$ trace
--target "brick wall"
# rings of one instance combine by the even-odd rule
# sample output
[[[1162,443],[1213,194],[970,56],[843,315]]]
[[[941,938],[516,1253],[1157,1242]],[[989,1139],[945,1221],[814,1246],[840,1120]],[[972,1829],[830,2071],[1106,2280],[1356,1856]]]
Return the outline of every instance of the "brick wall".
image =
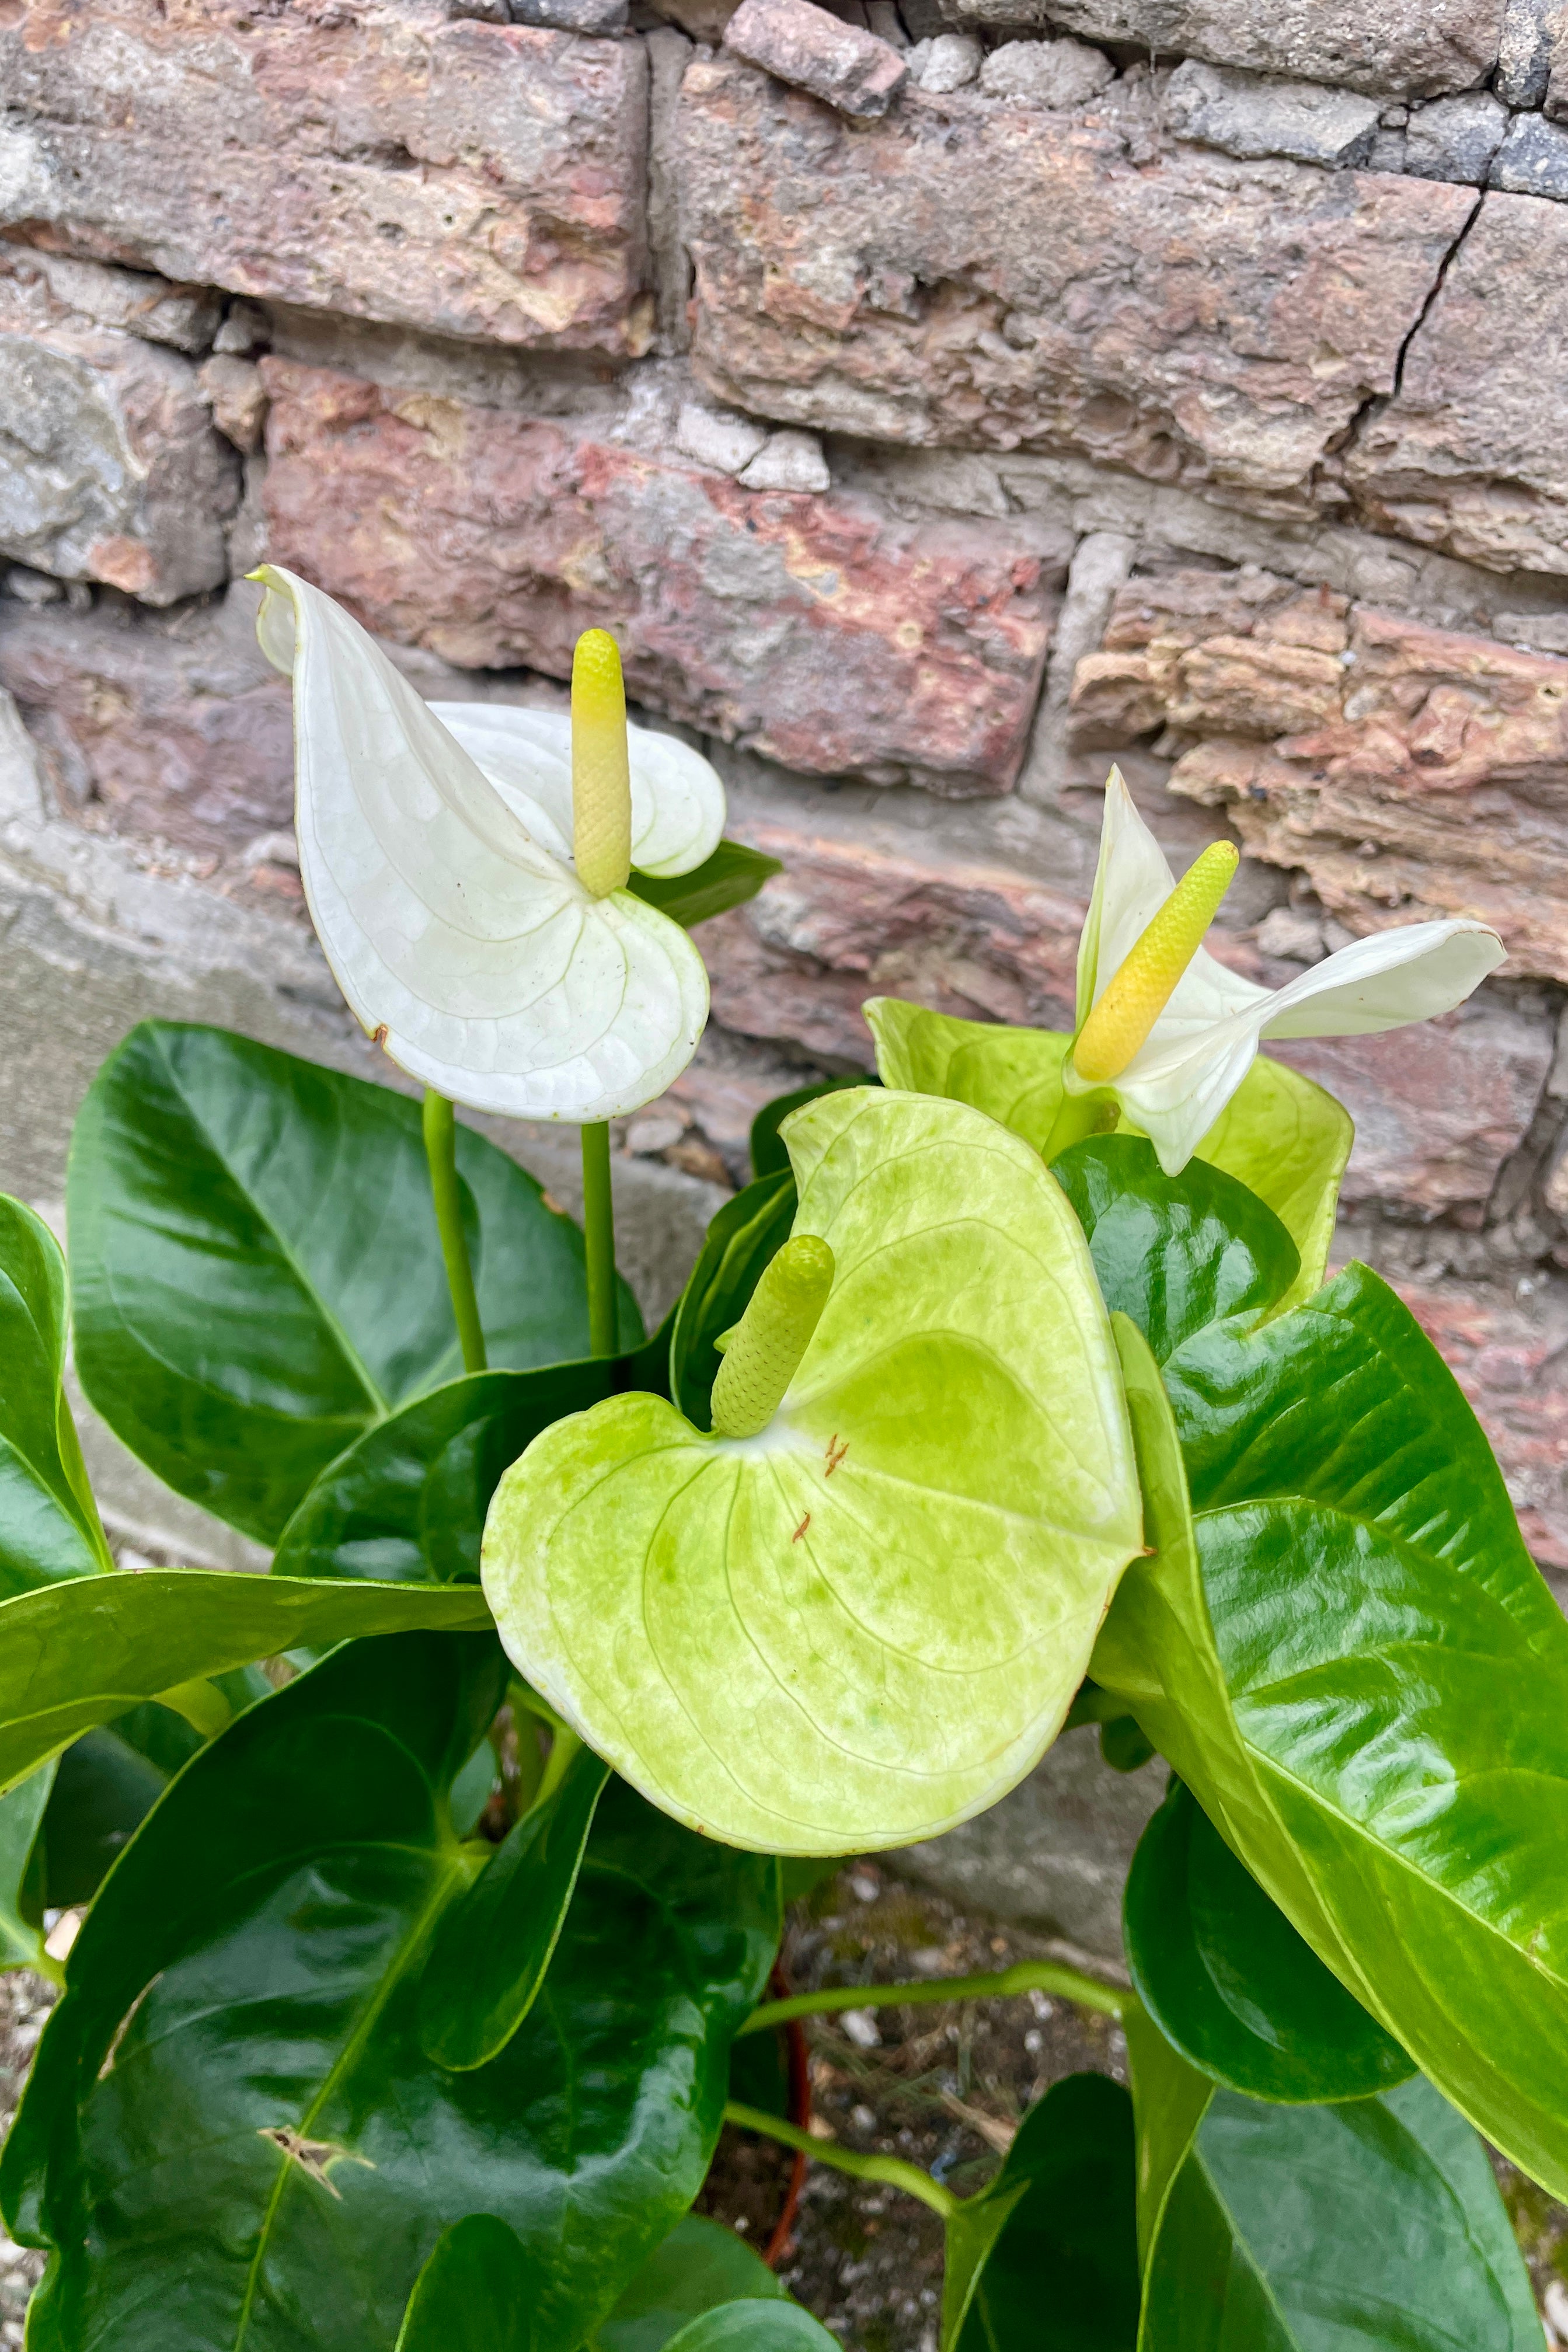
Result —
[[[695,1065],[622,1139],[627,1183],[657,1160],[710,1181],[738,1177],[752,1109],[802,1073],[868,1065],[860,998],[889,989],[977,1017],[1063,1024],[1108,756],[1117,756],[1178,865],[1227,830],[1247,852],[1219,943],[1236,967],[1274,982],[1386,922],[1463,912],[1496,923],[1511,950],[1503,975],[1451,1021],[1393,1038],[1289,1049],[1357,1116],[1343,1240],[1403,1287],[1488,1421],[1538,1555],[1568,1570],[1568,19],[1552,0],[5,0],[0,6],[0,678],[22,722],[0,715],[0,1045],[15,1045],[0,1177],[48,1196],[75,1097],[124,1021],[149,1006],[236,1020],[309,1051],[363,1063],[304,925],[290,836],[289,696],[255,652],[244,572],[266,550],[345,600],[428,693],[552,702],[583,625],[615,627],[645,714],[700,739],[731,782],[735,828],[785,861],[758,901],[707,928],[715,1020]]]

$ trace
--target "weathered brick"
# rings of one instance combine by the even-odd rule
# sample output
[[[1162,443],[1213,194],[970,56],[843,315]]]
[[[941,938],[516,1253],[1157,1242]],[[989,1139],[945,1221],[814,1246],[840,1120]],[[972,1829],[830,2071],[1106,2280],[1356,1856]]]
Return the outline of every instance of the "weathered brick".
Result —
[[[963,90],[943,98],[912,89],[882,122],[858,126],[731,59],[694,63],[682,85],[686,226],[697,269],[696,366],[719,395],[777,418],[903,442],[1072,448],[1163,481],[1224,486],[1269,513],[1308,510],[1314,469],[1370,396],[1392,392],[1399,352],[1475,199],[1445,184],[1178,149],[1152,158],[1146,123],[1116,100],[1125,83],[1078,115],[1047,115]]]
[[[651,336],[643,180],[647,134],[646,62],[641,44],[449,17],[442,0],[284,0],[260,9],[243,0],[172,6],[160,0],[16,0],[0,14],[0,83],[8,110],[0,131],[0,179],[8,219],[76,250],[252,295],[504,343],[639,352]]]
[[[1184,572],[1131,582],[1117,597],[1102,649],[1078,664],[1071,701],[1079,742],[1109,747],[1164,725],[1202,740],[1181,756],[1170,778],[1173,790],[1226,812],[1251,852],[1276,865],[1304,869],[1325,903],[1357,933],[1415,919],[1470,915],[1495,925],[1510,949],[1510,971],[1568,980],[1568,662],[1423,624],[1253,571],[1237,573]]]
[[[1485,80],[1498,59],[1504,0],[1275,0],[1272,5],[1237,5],[1236,0],[944,0],[944,11],[960,20],[1006,23],[1049,22],[1098,39],[1134,45],[1141,51],[1194,57],[1215,64],[1350,87],[1384,97],[1433,96],[1467,89]]]
[[[1568,361],[1568,207],[1541,195],[1486,194],[1426,317],[1411,341],[1396,397],[1367,418],[1343,460],[1346,483],[1377,527],[1496,569],[1568,572],[1568,448],[1559,425]]]
[[[969,862],[910,835],[907,846],[751,808],[732,814],[732,826],[784,865],[755,900],[703,928],[716,1021],[738,1034],[800,1046],[833,1065],[868,1066],[872,1056],[859,1006],[872,993],[893,992],[961,1016],[1066,1029],[1073,1021],[1075,957],[1085,902],[1041,879],[979,856]],[[1441,1022],[1372,1038],[1309,1040],[1267,1049],[1310,1075],[1346,1103],[1359,1131],[1344,1193],[1347,1205],[1381,1204],[1405,1215],[1479,1217],[1503,1163],[1521,1144],[1536,1110],[1552,1054],[1550,1027],[1488,997]],[[1231,966],[1255,981],[1268,975],[1249,937],[1215,931],[1209,944]]]
[[[853,115],[869,117],[884,114],[907,79],[908,68],[893,46],[858,26],[840,21],[810,0],[743,0],[725,29],[724,45],[740,58]]]
[[[234,454],[216,436],[191,361],[103,321],[119,272],[78,270],[79,299],[100,295],[96,316],[61,298],[44,266],[24,249],[0,243],[0,550],[6,554],[64,579],[104,582],[158,604],[217,584],[227,571],[224,523],[239,501]],[[125,291],[124,314],[135,317],[146,279],[135,278]]]
[[[371,627],[467,667],[523,664],[566,677],[576,634],[592,624],[616,630],[632,692],[648,706],[808,772],[857,773],[881,783],[908,778],[956,795],[1005,792],[1016,776],[1036,698],[1066,545],[1027,521],[913,523],[889,518],[861,496],[750,491],[729,478],[565,426],[421,394],[404,396],[347,375],[268,360],[261,367],[271,394],[266,498],[273,553],[345,601]]]

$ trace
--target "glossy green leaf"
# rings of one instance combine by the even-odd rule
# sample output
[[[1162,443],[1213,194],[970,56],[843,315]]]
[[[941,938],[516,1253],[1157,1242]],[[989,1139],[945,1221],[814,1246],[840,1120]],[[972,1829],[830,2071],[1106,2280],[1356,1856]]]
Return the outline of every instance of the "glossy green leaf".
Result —
[[[1155,2023],[1194,2065],[1224,2085],[1255,2098],[1297,2104],[1328,2103],[1370,2095],[1414,2074],[1414,2063],[1327,1969],[1226,1846],[1186,1789],[1177,1781],[1141,1837],[1124,1891],[1124,1943],[1135,1989]]]
[[[27,1900],[35,1853],[51,1790],[55,1767],[47,1764],[0,1798],[0,1970],[15,1968],[39,1969],[44,1942],[36,1906]]]
[[[1353,1138],[1352,1120],[1331,1096],[1287,1066],[1259,1055],[1227,1108],[1198,1147],[1197,1158],[1220,1169],[1256,1193],[1284,1224],[1300,1255],[1300,1270],[1283,1304],[1295,1305],[1323,1281],[1340,1185]],[[1043,1150],[1062,1099],[1060,1068],[1073,1040],[1067,1034],[1002,1027],[941,1015],[895,998],[875,998],[863,1008],[876,1041],[879,1068],[885,1083],[970,1102]]]
[[[1104,2075],[1082,2073],[1057,2082],[1027,2114],[1000,2172],[984,2191],[962,2203],[949,2223],[942,2343],[961,2352],[1133,2352],[1137,2336],[1140,2290],[1135,2215],[1135,2161],[1132,2106],[1128,2092]]]
[[[860,1075],[839,1076],[779,1096],[765,1105],[751,1123],[749,1149],[754,1180],[790,1171],[789,1154],[778,1133],[783,1121],[794,1112],[824,1094],[878,1082]]]
[[[436,1936],[419,1990],[419,2033],[426,2054],[446,2068],[462,2070],[486,2064],[511,2040],[537,1997],[572,1902],[596,1806],[608,1779],[608,1768],[589,1749],[577,1746],[559,1783],[517,1822],[469,1888],[449,1907]]]
[[[313,1481],[347,1445],[400,1407],[462,1370],[438,1241],[417,1102],[218,1030],[151,1022],[134,1030],[93,1081],[73,1134],[68,1194],[77,1354],[85,1390],[112,1429],[167,1484],[261,1541],[273,1543]],[[482,1137],[459,1125],[456,1150],[490,1366],[517,1370],[589,1354],[582,1236],[572,1220],[549,1209],[538,1183]],[[629,1293],[622,1289],[622,1329],[629,1346],[643,1336]]]
[[[456,2075],[430,2066],[417,2046],[418,1975],[440,1916],[472,1880],[475,1856],[452,1832],[446,1794],[505,1689],[505,1664],[492,1638],[353,1643],[237,1720],[173,1783],[109,1877],[81,1932],[0,2173],[12,2232],[54,2250],[30,2322],[39,2352],[389,2352],[420,2272],[444,2230],[472,2212],[489,2213],[515,2231],[540,2282],[531,2315],[534,2352],[573,2352],[696,2194],[718,2137],[731,2034],[758,1997],[776,1948],[779,1921],[774,1868],[689,1837],[619,1788],[605,1800],[546,1990],[521,2030],[490,2065]]]
[[[1283,1224],[1255,1195],[1217,1168],[1194,1160],[1174,1179],[1163,1175],[1151,1145],[1140,1137],[1118,1136],[1085,1140],[1064,1152],[1052,1167],[1084,1227],[1107,1306],[1130,1315],[1162,1364],[1192,1334],[1229,1315],[1258,1312],[1275,1304],[1295,1282],[1300,1267],[1299,1255]]]
[[[1471,2128],[1419,2077],[1377,2096],[1320,2107],[1266,2105],[1216,2091],[1165,2205],[1149,2263],[1140,2352],[1542,2352],[1542,2336],[1527,2275],[1483,2147]]]
[[[684,874],[661,878],[634,870],[627,885],[629,891],[687,929],[753,898],[770,877],[784,870],[780,862],[740,842],[724,839],[701,865]]]
[[[1122,2028],[1127,2045],[1135,2123],[1137,2237],[1141,2276],[1146,2276],[1151,2252],[1160,2235],[1166,2208],[1217,2087],[1211,2078],[1192,2066],[1132,1998],[1123,2006]]]
[[[693,2320],[669,2339],[668,2352],[834,2352],[839,2342],[809,2312],[793,2302],[769,2303],[748,2299],[725,2305]]]
[[[825,1237],[837,1262],[832,1292],[772,1424],[754,1438],[712,1438],[657,1398],[618,1397],[543,1433],[499,1486],[485,1534],[483,1580],[513,1662],[598,1753],[675,1817],[731,1843],[776,1853],[839,1853],[931,1836],[991,1804],[1030,1769],[1060,1727],[1116,1579],[1142,1541],[1140,1506],[1114,1351],[1081,1229],[1035,1152],[964,1106],[868,1088],[826,1096],[794,1115],[785,1132],[801,1190],[796,1232]]]
[[[0,1787],[10,1787],[80,1735],[187,1679],[211,1677],[256,1659],[321,1646],[352,1637],[420,1628],[458,1632],[489,1627],[489,1608],[475,1588],[315,1581],[187,1570],[150,1570],[52,1586],[0,1604]]]
[[[1174,1416],[1146,1347],[1118,1318],[1153,1555],[1125,1579],[1094,1656],[1095,1679],[1120,1693],[1232,1847],[1317,1955],[1479,2128],[1553,2193],[1568,2193],[1568,1894],[1558,1860],[1568,1834],[1568,1626],[1522,1546],[1502,1479],[1458,1386],[1404,1305],[1366,1268],[1352,1267],[1306,1306],[1249,1334],[1218,1324],[1188,1343],[1165,1366]],[[1183,1454],[1198,1512],[1188,1519]]]
[[[720,2223],[695,2214],[682,2220],[627,2286],[594,2337],[594,2352],[659,2352],[691,2320],[721,2306],[750,2299],[773,2304],[788,2298],[782,2282],[743,2241]]]
[[[710,1426],[710,1391],[721,1360],[714,1342],[739,1320],[766,1265],[790,1234],[797,1205],[794,1176],[786,1168],[760,1178],[723,1205],[710,1223],[704,1243],[676,1310],[670,1343],[668,1392],[679,1411],[699,1429]]]
[[[505,2222],[488,2213],[475,2213],[452,2225],[442,2236],[416,2280],[395,2352],[530,2352],[535,2286],[531,2265],[515,2233]]]
[[[111,1564],[87,1479],[63,1388],[67,1339],[66,1278],[60,1250],[43,1221],[21,1202],[0,1194],[0,1600],[58,1580],[96,1573]]]

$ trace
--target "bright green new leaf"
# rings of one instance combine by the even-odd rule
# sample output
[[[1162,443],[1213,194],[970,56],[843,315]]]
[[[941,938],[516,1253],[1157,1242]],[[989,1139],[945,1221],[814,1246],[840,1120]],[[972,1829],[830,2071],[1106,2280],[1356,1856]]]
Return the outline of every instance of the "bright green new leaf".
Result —
[[[984,2191],[963,2201],[948,2221],[942,2324],[943,2352],[1133,2352],[1137,2335],[1140,2293],[1135,2211],[1135,2167],[1132,2106],[1128,2092],[1104,2075],[1080,2073],[1056,2083],[1026,2116],[1002,2169]]]
[[[150,1570],[51,1586],[0,1604],[0,1789],[10,1788],[82,1734],[184,1681],[220,1675],[257,1659],[360,1636],[418,1628],[458,1632],[489,1627],[489,1608],[475,1587],[295,1580],[186,1570]]]
[[[472,1881],[476,1856],[453,1830],[448,1792],[504,1694],[506,1664],[493,1638],[416,1636],[350,1643],[238,1718],[172,1784],[106,1881],[70,1955],[67,1995],[53,2013],[0,2172],[12,2233],[52,2252],[29,2321],[37,2352],[388,2352],[429,2253],[455,2221],[488,2213],[515,2231],[531,2269],[530,2352],[575,2352],[686,2209],[701,2183],[720,2130],[731,2033],[758,1999],[776,1947],[779,1917],[774,1866],[693,1838],[617,1787],[603,1801],[548,1984],[525,2024],[490,2065],[455,2074],[428,2064],[416,2038],[419,1971],[442,1916]]]
[[[761,1178],[724,1204],[710,1223],[705,1241],[675,1312],[669,1350],[668,1391],[679,1410],[700,1429],[710,1426],[711,1389],[721,1358],[714,1343],[740,1319],[764,1266],[789,1235],[797,1207],[795,1180],[787,1165]]]
[[[593,2352],[658,2352],[693,2319],[713,2310],[747,2300],[773,2303],[788,2300],[781,2280],[742,2239],[725,2226],[695,2214],[682,2220],[631,2282],[594,2338]]]
[[[1139,1842],[1124,1893],[1124,1941],[1136,1991],[1160,2029],[1193,2064],[1224,2085],[1252,2097],[1290,2104],[1319,2104],[1367,2096],[1408,2078],[1416,2070],[1405,2053],[1331,1975],[1224,1843],[1184,1786],[1176,1781]]]
[[[1568,1837],[1568,1626],[1524,1549],[1500,1475],[1457,1384],[1404,1305],[1366,1268],[1352,1267],[1306,1306],[1248,1334],[1226,1323],[1199,1332],[1166,1363],[1163,1381],[1131,1325],[1117,1317],[1153,1554],[1125,1580],[1095,1654],[1094,1679],[1124,1699],[1235,1851],[1316,1954],[1477,2126],[1554,2194],[1568,2193],[1568,1922],[1559,1856]],[[1184,1455],[1197,1512],[1189,1517]]]
[[[395,2352],[531,2352],[531,2306],[534,2299],[531,2268],[514,2231],[498,2218],[481,2211],[467,2217],[445,2231],[418,2277],[396,2342]]]
[[[315,1478],[366,1430],[462,1370],[416,1101],[216,1029],[150,1022],[135,1029],[94,1078],[73,1133],[68,1194],[75,1336],[83,1387],[121,1440],[170,1486],[259,1540],[273,1544]],[[583,1234],[546,1203],[539,1184],[484,1138],[459,1125],[455,1146],[490,1367],[520,1370],[589,1355]],[[634,1302],[623,1286],[620,1331],[628,1347],[643,1338]]]
[[[779,1129],[789,1115],[824,1094],[876,1082],[860,1076],[840,1076],[775,1097],[753,1118],[750,1131],[749,1149],[754,1180],[790,1172],[788,1151],[780,1138]]]
[[[574,1751],[558,1783],[519,1821],[468,1890],[447,1912],[425,1969],[419,1996],[419,2034],[426,2054],[441,2066],[461,2071],[488,2063],[516,2033],[539,1993],[572,1901],[597,1804],[608,1778],[608,1769],[592,1751],[573,1742]]]
[[[1062,1193],[1027,1146],[967,1107],[870,1088],[822,1097],[784,1128],[801,1193],[795,1234],[825,1240],[837,1267],[830,1296],[771,1424],[747,1439],[706,1436],[661,1399],[623,1396],[546,1431],[500,1484],[486,1529],[483,1580],[514,1663],[597,1752],[674,1816],[731,1843],[784,1853],[842,1853],[932,1835],[993,1803],[1030,1769],[1060,1727],[1117,1578],[1142,1541],[1140,1504],[1113,1347],[1083,1236]]]
[[[1258,1055],[1220,1118],[1198,1145],[1195,1157],[1224,1171],[1258,1195],[1285,1226],[1300,1255],[1300,1272],[1283,1305],[1295,1305],[1321,1284],[1333,1229],[1338,1191],[1354,1135],[1348,1115],[1324,1090],[1286,1066]],[[961,1021],[893,998],[874,998],[863,1008],[876,1041],[879,1068],[886,1084],[970,1102],[1043,1150],[1062,1102],[1061,1067],[1073,1041],[1068,1034]],[[1122,1131],[1137,1134],[1123,1115]]]
[[[25,1204],[0,1194],[0,1598],[60,1580],[91,1574],[111,1566],[63,1389],[67,1338],[66,1279],[60,1251],[45,1223]]]

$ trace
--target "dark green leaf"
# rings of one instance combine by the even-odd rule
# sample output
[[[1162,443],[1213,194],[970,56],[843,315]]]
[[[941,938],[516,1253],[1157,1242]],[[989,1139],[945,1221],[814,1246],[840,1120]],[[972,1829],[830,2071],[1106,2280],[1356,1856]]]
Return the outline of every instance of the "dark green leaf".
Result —
[[[187,1570],[151,1570],[50,1586],[0,1604],[0,1788],[12,1786],[86,1731],[123,1716],[131,1705],[195,1678],[217,1676],[251,1660],[330,1644],[349,1637],[422,1628],[461,1632],[490,1625],[489,1608],[476,1589],[305,1580]]]
[[[671,2337],[695,2317],[722,2306],[749,2299],[773,2304],[786,2299],[783,2283],[741,2239],[720,2223],[690,2214],[677,2226],[627,2286],[594,2338],[594,2352],[661,2352]]]
[[[1568,1626],[1524,1549],[1502,1480],[1458,1386],[1403,1304],[1366,1269],[1353,1266],[1305,1306],[1247,1335],[1218,1324],[1178,1351],[1166,1367],[1183,1444],[1151,1358],[1124,1318],[1117,1319],[1154,1558],[1132,1563],[1095,1652],[1095,1679],[1120,1692],[1230,1845],[1321,1960],[1479,2129],[1554,2194],[1568,2193],[1568,1887],[1560,1863],[1568,1837]],[[1189,1521],[1181,1464],[1184,1450],[1201,1512]]]
[[[1326,2103],[1365,2096],[1409,2078],[1415,2064],[1327,1969],[1232,1853],[1179,1780],[1142,1832],[1124,1894],[1124,1940],[1135,1989],[1156,2024],[1192,2063],[1215,2081],[1254,2098],[1298,2104]]]
[[[0,1194],[0,1599],[63,1579],[96,1573],[110,1565],[62,1386],[67,1341],[66,1275],[58,1248],[44,1222],[22,1203]]]
[[[790,1234],[797,1204],[794,1177],[787,1171],[760,1179],[726,1203],[710,1223],[703,1246],[677,1309],[670,1345],[669,1392],[676,1405],[698,1429],[710,1426],[711,1389],[721,1358],[712,1343],[740,1318],[766,1265]]]
[[[837,2340],[804,2307],[790,2302],[768,2303],[749,2299],[726,2305],[692,2320],[669,2340],[668,2352],[837,2352]]]
[[[634,871],[627,885],[632,892],[674,921],[689,929],[752,898],[771,877],[784,871],[780,862],[742,843],[725,839],[701,866],[684,875],[658,878]]]
[[[43,2352],[389,2352],[420,2271],[445,2229],[477,2211],[513,2228],[540,2282],[531,2315],[534,2352],[571,2352],[593,2328],[697,2192],[719,2133],[730,2035],[758,1997],[777,1943],[774,1866],[691,1837],[616,1783],[603,1803],[548,1984],[521,2030],[491,2065],[456,2075],[428,2066],[417,2044],[417,1977],[440,1916],[472,1879],[474,1854],[452,1832],[446,1792],[494,1712],[509,1671],[493,1637],[353,1643],[233,1723],[171,1786],[107,1880],[71,1954],[68,1993],[52,2016],[0,2173],[12,2232],[55,2249],[30,2321]]]
[[[1264,1202],[1220,1169],[1195,1159],[1175,1179],[1164,1176],[1151,1145],[1140,1137],[1116,1136],[1085,1140],[1062,1154],[1051,1171],[1065,1189],[1088,1237],[1098,1279],[1108,1306],[1127,1314],[1137,1324],[1160,1363],[1205,1327],[1226,1317],[1262,1310],[1275,1304],[1295,1281],[1301,1263],[1288,1231]]]
[[[1527,2274],[1480,2141],[1428,2083],[1419,2078],[1373,2097],[1325,2106],[1264,2105],[1223,2090],[1215,2094],[1165,2205],[1148,2268],[1142,2351],[1145,2352],[1542,2352],[1542,2336]]]
[[[135,1029],[95,1078],[76,1125],[68,1184],[78,1360],[89,1396],[123,1441],[169,1485],[262,1541],[274,1542],[315,1477],[366,1429],[462,1369],[433,1209],[417,1102],[217,1030],[152,1022]],[[588,1354],[582,1234],[569,1218],[548,1208],[538,1183],[482,1137],[459,1125],[456,1147],[489,1360],[495,1369],[523,1370]],[[628,1346],[642,1337],[634,1305],[622,1286],[622,1328]]]
[[[486,2064],[510,2041],[537,1998],[573,1897],[595,1810],[610,1769],[588,1748],[575,1745],[562,1779],[513,1828],[470,1887],[448,1908],[437,1933],[419,1991],[419,2033],[426,2055],[448,2069],[464,2070]]]
[[[50,1967],[44,1958],[40,1925],[34,1905],[27,1901],[34,1855],[54,1779],[54,1767],[47,1764],[0,1798],[0,1969]]]
[[[1139,2273],[1135,2215],[1135,2158],[1132,2106],[1128,2092],[1104,2075],[1083,2073],[1056,2083],[1026,2116],[1001,2170],[985,2190],[963,2202],[949,2222],[942,2344],[963,2352],[1131,2352],[1138,2335]]]
[[[778,1128],[791,1113],[828,1092],[881,1083],[879,1079],[858,1074],[838,1076],[782,1095],[766,1104],[752,1121],[750,1135],[750,1154],[754,1180],[790,1171],[791,1164],[786,1148],[779,1138]]]
[[[78,1738],[59,1758],[43,1831],[48,1904],[56,1909],[89,1902],[110,1865],[165,1787],[169,1777],[107,1726]],[[200,1736],[184,1725],[194,1752],[202,1745]]]
[[[531,2313],[535,2297],[531,2266],[516,2234],[504,2221],[486,2213],[475,2213],[456,2223],[442,2236],[416,2280],[395,2352],[529,2352],[531,2341]]]

